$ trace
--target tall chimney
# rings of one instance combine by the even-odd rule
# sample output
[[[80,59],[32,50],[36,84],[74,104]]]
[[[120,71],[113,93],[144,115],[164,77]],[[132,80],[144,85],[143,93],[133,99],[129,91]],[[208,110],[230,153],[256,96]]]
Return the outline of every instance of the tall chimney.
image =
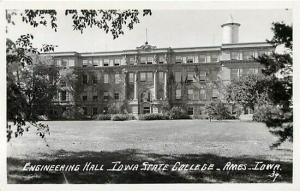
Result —
[[[225,24],[221,25],[222,29],[223,36],[222,40],[222,44],[227,44],[238,43],[239,41],[239,28],[240,24],[233,21],[233,17],[231,15],[229,19]]]

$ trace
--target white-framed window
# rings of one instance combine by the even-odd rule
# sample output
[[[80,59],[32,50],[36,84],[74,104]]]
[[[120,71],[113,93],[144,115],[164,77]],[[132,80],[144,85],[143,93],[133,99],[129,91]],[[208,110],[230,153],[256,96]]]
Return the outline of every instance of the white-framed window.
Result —
[[[147,81],[153,81],[153,73],[151,72],[147,72]]]
[[[84,67],[88,66],[88,59],[87,61],[86,59],[82,61],[82,66]]]
[[[188,56],[187,59],[187,63],[194,63],[194,57],[192,56]]]
[[[181,80],[181,72],[175,72],[175,82],[181,82],[182,78]]]
[[[147,64],[153,64],[153,57],[148,57],[147,62]]]
[[[194,77],[194,72],[188,72],[187,75],[187,81],[190,82],[195,82],[196,81]]]
[[[56,66],[59,67],[61,66],[61,61],[62,60],[58,59],[56,61]]]
[[[109,66],[109,59],[104,59],[103,62],[103,66]]]
[[[120,74],[115,74],[115,84],[119,84],[121,81],[121,79]]]
[[[163,64],[165,61],[165,57],[163,56],[159,56],[159,64]]]
[[[199,55],[199,60],[198,58],[199,62],[200,63],[206,63],[206,55]]]
[[[114,64],[114,66],[119,66],[121,62],[122,61],[118,58],[119,59],[115,59]]]
[[[99,59],[93,59],[93,65],[94,67],[98,67],[99,65]]]
[[[75,65],[75,60],[73,59],[69,59],[69,64],[68,62],[69,67],[74,67]]]
[[[145,57],[140,57],[140,64],[146,64],[147,60],[147,58]]]
[[[205,81],[206,80],[207,72],[205,71],[200,71],[200,81]]]
[[[180,56],[176,56],[175,58],[175,62],[180,64],[181,62],[182,64],[182,57]]]
[[[145,72],[141,72],[140,75],[140,81],[146,81],[146,73]]]
[[[104,83],[109,83],[109,75],[108,74],[104,74]]]
[[[240,60],[240,52],[231,52],[231,60]]]
[[[206,90],[204,89],[200,89],[200,93],[199,91],[200,96],[200,100],[205,100],[206,98]]]
[[[219,93],[218,89],[213,89],[212,92],[212,97],[213,99],[218,98],[219,94]]]
[[[176,89],[175,96],[176,94],[176,99],[181,99],[181,89]]]
[[[134,83],[134,73],[129,73],[129,83]]]
[[[218,62],[219,60],[219,56],[216,54],[212,54],[211,57],[211,62]]]
[[[129,60],[129,64],[132,65],[135,63],[135,58],[134,57],[130,57]]]
[[[109,92],[105,91],[103,95],[103,97],[104,101],[108,101],[109,97]]]
[[[188,89],[188,98],[189,100],[193,100],[193,89]]]
[[[254,56],[254,52],[252,51],[246,51],[244,52],[243,53],[243,60],[252,60]]]

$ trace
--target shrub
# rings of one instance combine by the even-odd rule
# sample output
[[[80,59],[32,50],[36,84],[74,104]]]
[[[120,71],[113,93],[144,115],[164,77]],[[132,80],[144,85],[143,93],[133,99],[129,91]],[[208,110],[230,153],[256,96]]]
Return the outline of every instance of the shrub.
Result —
[[[259,106],[255,111],[253,115],[253,121],[260,122],[266,122],[270,119],[277,114],[281,113],[280,112],[280,110],[274,106],[272,105],[261,105],[263,106]]]
[[[235,117],[230,115],[230,114],[227,107],[226,107],[225,103],[218,101],[220,102],[213,102],[207,105],[206,107],[206,111],[210,119],[222,120],[227,119],[235,119]]]
[[[169,116],[167,114],[157,113],[151,113],[147,114],[139,115],[139,120],[165,120],[169,119]]]
[[[109,114],[99,114],[93,117],[95,118],[93,119],[98,120],[111,120],[111,115]]]
[[[111,120],[114,121],[122,121],[129,120],[133,120],[136,118],[132,115],[128,114],[114,114],[116,115],[112,115]]]
[[[175,106],[174,108],[173,106],[168,114],[169,115],[169,119],[190,119],[190,116],[188,115],[186,110],[181,107]]]

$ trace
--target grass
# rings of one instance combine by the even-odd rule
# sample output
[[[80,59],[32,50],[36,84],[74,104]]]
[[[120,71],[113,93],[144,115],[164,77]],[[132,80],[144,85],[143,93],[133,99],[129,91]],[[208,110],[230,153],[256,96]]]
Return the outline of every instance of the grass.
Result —
[[[231,121],[212,122],[197,120],[177,120],[175,121],[127,121],[123,122],[105,121],[87,121],[47,122],[51,129],[51,134],[46,140],[50,147],[47,147],[44,141],[34,134],[34,128],[22,137],[13,140],[7,144],[8,154],[7,162],[8,166],[8,183],[67,183],[91,183],[203,183],[242,182],[247,183],[254,182],[271,183],[273,178],[268,177],[271,171],[163,171],[132,171],[110,172],[105,171],[99,172],[55,172],[27,172],[21,170],[26,162],[42,164],[83,164],[87,162],[100,163],[110,167],[112,161],[121,161],[125,164],[140,164],[145,161],[153,163],[165,163],[171,165],[178,161],[189,164],[202,163],[214,163],[218,168],[224,166],[226,162],[243,163],[253,166],[257,160],[267,163],[280,163],[282,168],[276,182],[292,182],[292,144],[286,143],[280,148],[271,150],[269,147],[276,139],[262,123]]]

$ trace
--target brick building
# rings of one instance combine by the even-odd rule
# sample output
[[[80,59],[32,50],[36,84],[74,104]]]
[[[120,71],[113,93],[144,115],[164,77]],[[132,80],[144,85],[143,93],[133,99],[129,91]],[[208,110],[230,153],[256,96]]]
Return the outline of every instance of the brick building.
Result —
[[[154,113],[159,113],[168,104],[172,106],[181,105],[185,106],[190,115],[201,115],[205,113],[205,105],[215,100],[223,99],[224,86],[234,79],[250,73],[259,73],[262,67],[259,63],[255,62],[253,58],[265,53],[269,53],[274,49],[271,45],[264,42],[252,43],[239,43],[238,39],[240,24],[230,21],[221,26],[223,31],[223,40],[221,46],[175,48],[158,48],[147,43],[134,49],[121,51],[80,53],[76,52],[56,52],[51,54],[57,66],[61,67],[61,74],[76,70],[80,89],[77,88],[75,94],[68,91],[68,83],[63,81],[60,83],[62,87],[56,99],[57,104],[65,110],[71,105],[75,105],[82,108],[86,116],[91,116],[102,113],[117,112],[126,112],[135,114]]]

